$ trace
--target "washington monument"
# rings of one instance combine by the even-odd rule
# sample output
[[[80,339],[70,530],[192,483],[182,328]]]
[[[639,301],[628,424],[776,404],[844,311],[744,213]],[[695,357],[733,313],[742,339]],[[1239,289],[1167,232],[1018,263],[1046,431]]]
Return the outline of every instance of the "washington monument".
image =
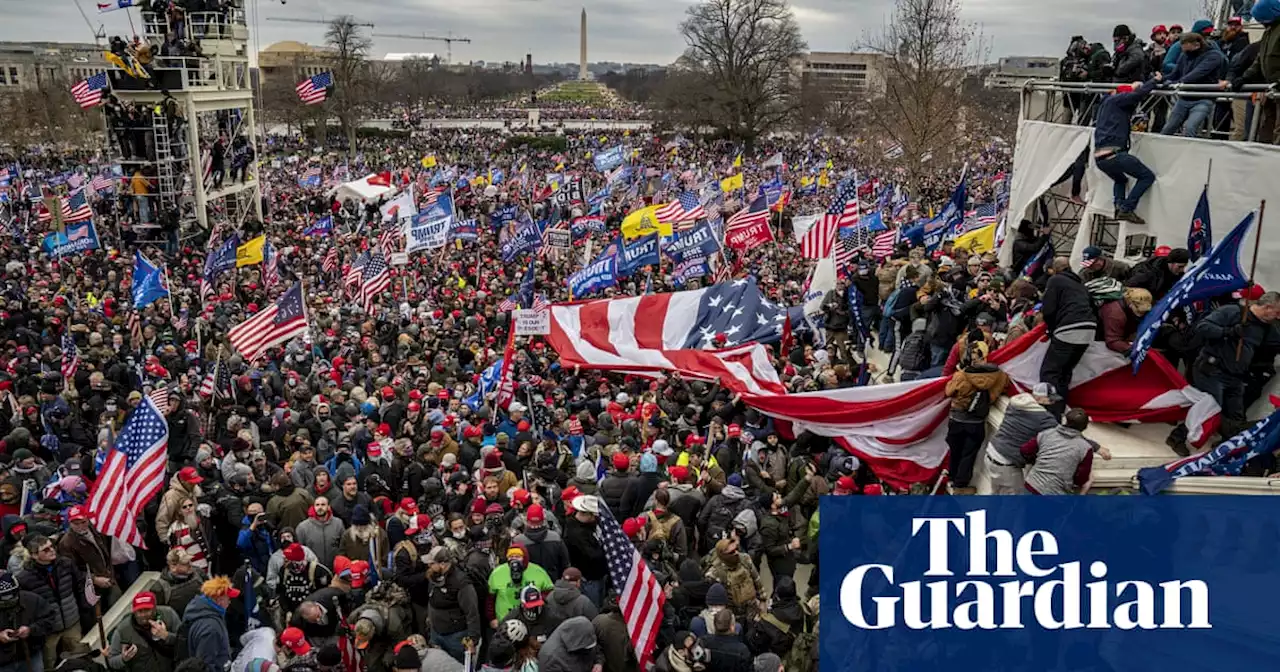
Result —
[[[580,61],[579,80],[587,80],[589,77],[587,66],[587,15],[584,7],[581,12],[580,27]]]

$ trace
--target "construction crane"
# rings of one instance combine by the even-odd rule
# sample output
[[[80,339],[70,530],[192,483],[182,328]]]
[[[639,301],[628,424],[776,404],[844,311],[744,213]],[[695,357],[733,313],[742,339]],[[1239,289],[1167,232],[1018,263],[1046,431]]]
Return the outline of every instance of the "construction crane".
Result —
[[[301,23],[322,24],[327,25],[332,23],[334,19],[307,19],[297,18],[275,17],[269,17],[265,20],[271,21],[284,22]],[[352,21],[352,26],[373,28],[375,24],[356,22]]]
[[[420,40],[437,41],[441,41],[446,43],[447,55],[447,62],[452,64],[452,45],[454,42],[463,43],[471,43],[470,38],[460,37],[453,37],[451,33],[445,37],[422,35],[392,34],[385,34],[373,33],[372,36],[377,37]]]

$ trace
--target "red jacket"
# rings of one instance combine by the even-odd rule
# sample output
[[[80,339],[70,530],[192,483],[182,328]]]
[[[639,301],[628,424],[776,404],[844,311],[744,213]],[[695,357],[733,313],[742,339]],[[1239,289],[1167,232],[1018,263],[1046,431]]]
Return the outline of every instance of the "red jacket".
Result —
[[[1139,322],[1137,317],[1128,309],[1123,300],[1113,300],[1103,304],[1099,311],[1099,318],[1102,328],[1102,334],[1107,348],[1118,353],[1125,354],[1130,350],[1132,338],[1136,333]]]

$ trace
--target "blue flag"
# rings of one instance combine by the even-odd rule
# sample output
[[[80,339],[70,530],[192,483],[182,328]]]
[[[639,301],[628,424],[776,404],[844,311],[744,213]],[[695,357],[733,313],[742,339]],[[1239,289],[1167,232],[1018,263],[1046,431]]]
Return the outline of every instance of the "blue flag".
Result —
[[[312,224],[303,231],[303,235],[307,236],[318,235],[328,235],[332,233],[333,225],[332,216],[325,216]]]
[[[670,259],[678,264],[686,259],[700,257],[706,258],[712,256],[720,251],[720,238],[708,221],[704,221],[693,228],[679,233],[662,242],[662,251]]]
[[[64,232],[52,232],[43,239],[42,246],[46,254],[53,258],[101,248],[100,243],[93,220],[88,220],[80,223],[66,224]]]
[[[487,392],[495,387],[499,380],[504,359],[500,357],[489,367],[481,373],[479,384],[475,393],[463,400],[463,402],[474,411],[479,409],[484,404],[484,396]]]
[[[204,272],[205,279],[211,284],[219,273],[236,268],[236,252],[239,245],[239,236],[234,234],[225,241],[213,252],[207,257]]]
[[[1190,224],[1187,241],[1187,249],[1192,262],[1197,261],[1208,252],[1212,245],[1212,235],[1209,200],[1207,184],[1200,197],[1193,214],[1193,218]]]
[[[536,280],[536,265],[534,260],[530,260],[523,278],[522,279],[516,294],[518,304],[524,309],[528,309],[533,306]]]
[[[137,308],[142,308],[161,298],[169,296],[169,290],[164,286],[162,270],[147,260],[140,251],[135,251],[135,264],[132,277],[131,293],[133,306]]]
[[[925,226],[924,246],[930,251],[937,249],[949,237],[955,235],[964,219],[964,207],[967,196],[966,180],[963,175],[940,214]]]
[[[851,317],[855,328],[859,337],[859,347],[865,346],[870,334],[869,327],[866,322],[863,310],[863,296],[856,284],[850,283],[847,292],[847,299]]]
[[[1051,240],[1046,242],[1036,254],[1025,263],[1021,271],[1020,275],[1024,277],[1033,278],[1042,270],[1046,264],[1054,256],[1054,247]]]
[[[1241,244],[1254,219],[1254,213],[1249,213],[1239,224],[1202,259],[1190,266],[1170,290],[1141,321],[1132,348],[1133,373],[1136,374],[1158,333],[1160,325],[1177,309],[1194,301],[1205,300],[1241,289],[1249,285],[1249,281],[1240,265],[1239,258]]]
[[[1280,408],[1251,427],[1211,449],[1161,466],[1141,468],[1137,473],[1142,493],[1149,495],[1158,494],[1169,487],[1176,479],[1188,476],[1229,475],[1238,475],[1246,462],[1257,455],[1272,451],[1280,440]]]
[[[246,615],[247,625],[246,623],[247,630],[251,630],[261,626],[262,622],[260,618],[258,602],[255,595],[254,582],[254,573],[251,567],[246,566],[245,579],[245,584],[242,594],[244,601],[244,612]]]
[[[579,298],[617,284],[617,255],[610,255],[593,262],[579,271],[569,276],[566,282],[573,298]]]
[[[542,244],[542,238],[540,228],[531,221],[517,229],[512,236],[502,243],[500,250],[503,263],[510,263],[516,259],[518,255],[524,252],[538,249]]]
[[[643,266],[650,265],[656,266],[660,263],[659,248],[659,234],[655,232],[632,241],[630,244],[624,243],[619,255],[619,259],[617,267],[617,274],[621,277],[629,277]]]
[[[601,172],[611,171],[619,166],[625,161],[624,154],[625,150],[623,146],[619,145],[597,153],[593,159],[594,164],[597,170]]]

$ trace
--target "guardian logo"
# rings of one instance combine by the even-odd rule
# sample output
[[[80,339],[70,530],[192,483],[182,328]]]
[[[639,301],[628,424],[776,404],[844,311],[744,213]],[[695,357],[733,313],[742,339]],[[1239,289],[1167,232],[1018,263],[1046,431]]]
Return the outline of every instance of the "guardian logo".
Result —
[[[977,510],[960,517],[922,517],[911,520],[911,536],[925,536],[928,567],[921,577],[905,580],[888,564],[862,564],[847,572],[840,586],[840,608],[844,618],[857,628],[875,630],[895,627],[900,623],[913,630],[956,628],[963,630],[1022,629],[1031,621],[1045,629],[1162,629],[1211,628],[1208,585],[1202,580],[1169,580],[1155,584],[1134,580],[1112,580],[1105,561],[1060,558],[1057,538],[1047,530],[1034,530],[1017,536],[1005,529],[988,529],[986,510]],[[963,543],[967,549],[967,566],[954,568],[949,550],[952,543]],[[863,606],[867,597],[875,605],[870,614]],[[1190,610],[1183,611],[1184,596],[1190,598]]]
[[[1263,671],[1276,669],[1280,646],[1270,588],[1280,583],[1280,497],[1187,497],[1134,495],[1070,497],[821,497],[819,516],[820,593],[819,662],[821,672],[1111,672]]]

